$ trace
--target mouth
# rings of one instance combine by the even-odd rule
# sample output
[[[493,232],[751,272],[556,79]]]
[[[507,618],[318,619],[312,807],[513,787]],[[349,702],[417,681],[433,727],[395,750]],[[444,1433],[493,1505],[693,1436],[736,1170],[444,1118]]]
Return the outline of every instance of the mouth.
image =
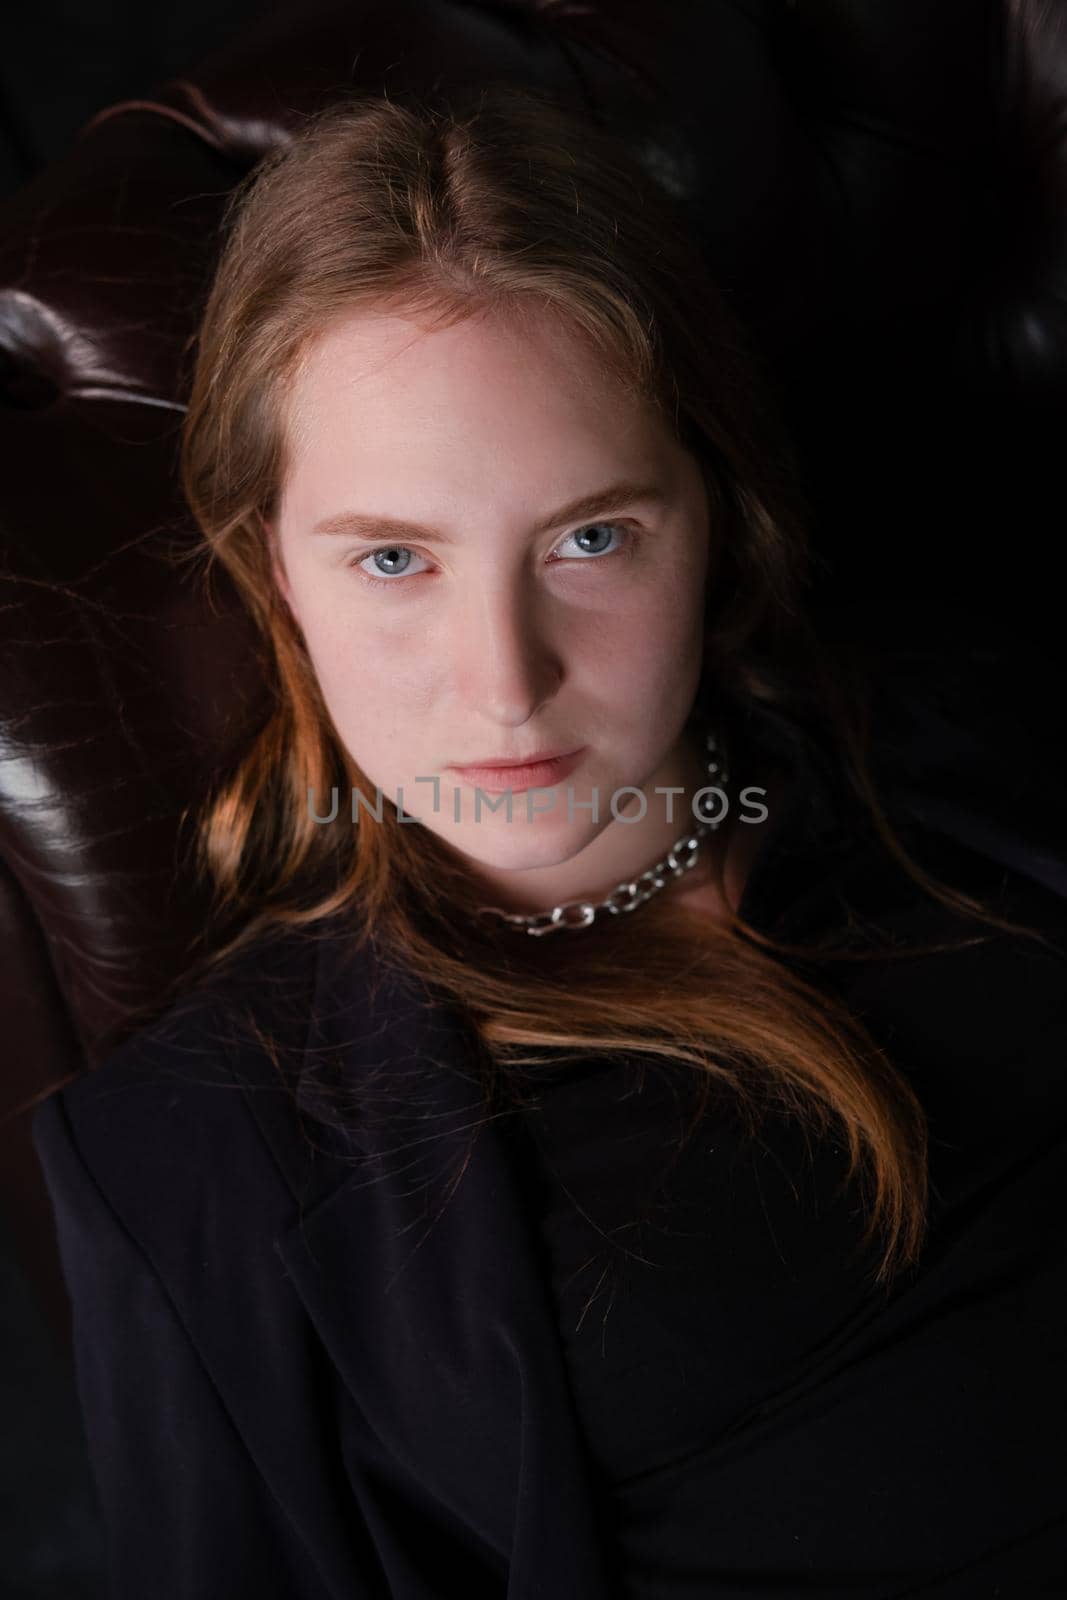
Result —
[[[552,758],[513,766],[453,766],[446,769],[456,774],[467,785],[480,788],[487,793],[501,793],[510,790],[518,792],[531,788],[550,788],[569,775],[579,763],[586,747],[580,747],[576,750]]]

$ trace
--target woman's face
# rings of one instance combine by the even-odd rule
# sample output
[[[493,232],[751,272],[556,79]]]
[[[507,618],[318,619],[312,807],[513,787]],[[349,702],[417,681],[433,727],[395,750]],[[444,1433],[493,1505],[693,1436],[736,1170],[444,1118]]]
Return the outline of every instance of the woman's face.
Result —
[[[576,339],[546,318],[521,326],[477,319],[434,330],[398,314],[360,311],[332,324],[312,347],[290,394],[288,474],[275,523],[277,581],[302,632],[337,733],[372,786],[459,851],[498,892],[498,903],[532,907],[588,892],[650,864],[692,821],[687,799],[703,780],[698,753],[683,734],[701,673],[704,594],[709,570],[708,504],[701,469],[651,408],[620,393]],[[512,781],[511,814],[484,781],[476,816],[476,786],[453,767],[578,749],[581,753],[566,777],[538,789]],[[655,785],[684,786],[671,811]],[[639,798],[622,788],[636,785],[648,798],[643,817]],[[331,799],[323,794],[314,805],[325,816]]]

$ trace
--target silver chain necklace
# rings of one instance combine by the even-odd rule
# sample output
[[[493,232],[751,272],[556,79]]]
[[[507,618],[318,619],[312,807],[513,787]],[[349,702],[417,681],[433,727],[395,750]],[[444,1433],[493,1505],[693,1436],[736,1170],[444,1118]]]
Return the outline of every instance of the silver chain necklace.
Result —
[[[696,863],[703,840],[720,826],[724,816],[699,821],[676,841],[666,856],[641,874],[636,880],[621,883],[601,902],[573,901],[556,906],[552,910],[525,915],[512,913],[490,906],[478,907],[478,914],[502,920],[505,925],[534,936],[541,936],[555,931],[589,927],[600,913],[618,914],[633,911],[674,878],[680,877],[691,870]],[[708,733],[705,739],[706,756],[705,769],[715,786],[720,787],[729,780],[724,757],[722,762],[715,758],[719,748],[715,734]],[[710,806],[703,800],[697,802],[697,810],[711,810]]]

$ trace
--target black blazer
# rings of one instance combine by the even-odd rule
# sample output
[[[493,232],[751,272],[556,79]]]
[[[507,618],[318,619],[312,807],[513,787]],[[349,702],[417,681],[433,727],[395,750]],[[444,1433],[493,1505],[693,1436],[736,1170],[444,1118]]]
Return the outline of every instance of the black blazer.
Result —
[[[290,1600],[504,1596],[606,1597],[590,1490],[548,1293],[533,1265],[530,1226],[502,1140],[479,1134],[456,1192],[447,1191],[467,1155],[477,1092],[468,1070],[473,1044],[451,1010],[433,1008],[398,981],[353,962],[340,939],[297,939],[276,940],[233,969],[233,983],[193,997],[37,1108],[32,1129],[56,1212],[62,1260],[74,1310],[78,1386],[106,1530],[114,1596],[132,1600],[211,1600],[248,1595]],[[270,1056],[231,1012],[234,999],[255,1002],[254,1026],[277,1036],[282,1073],[341,1042],[345,1069],[356,1081],[386,1059],[396,1097],[387,1129],[362,1135],[366,1160],[316,1127],[308,1145]],[[408,1065],[421,1079],[415,1095],[403,1086]]]
[[[52,1196],[74,1315],[78,1386],[107,1533],[115,1600],[206,1600],[254,1593],[258,1600],[442,1600],[455,1595],[530,1600],[606,1600],[615,1595],[603,1521],[567,1376],[554,1311],[506,1121],[469,1133],[479,1107],[473,1036],[458,1017],[327,927],[320,936],[276,935],[244,955],[224,980],[199,988],[100,1067],[41,1103],[33,1132]],[[1043,1102],[1022,1106],[1027,1066],[1013,1059],[1010,1009],[991,1055],[1019,1080],[974,1098],[1036,1128],[1025,1162],[1006,1139],[995,1178],[962,1165],[959,1246],[916,1288],[855,1332],[845,1364],[862,1375],[861,1358],[895,1341],[911,1349],[947,1306],[968,1307],[982,1285],[1020,1270],[1027,1320],[1018,1370],[988,1375],[1017,1395],[1020,1438],[1060,1439],[1067,1416],[1067,1378],[1063,1372],[1064,1222],[1064,1012],[1061,968],[1018,992],[1028,1036],[1042,1041]],[[1067,1564],[1067,1489],[1061,1472],[1030,1463],[1010,1527],[974,1530],[981,1563],[920,1590],[941,1597],[1052,1595]],[[288,1089],[308,1064],[378,1094],[354,1135],[341,1136],[294,1112]],[[937,1422],[902,1414],[920,1452],[938,1448]],[[766,874],[799,895],[795,854]],[[991,1211],[972,1201],[981,1184],[998,1197]],[[869,1597],[906,1592],[873,1582]]]

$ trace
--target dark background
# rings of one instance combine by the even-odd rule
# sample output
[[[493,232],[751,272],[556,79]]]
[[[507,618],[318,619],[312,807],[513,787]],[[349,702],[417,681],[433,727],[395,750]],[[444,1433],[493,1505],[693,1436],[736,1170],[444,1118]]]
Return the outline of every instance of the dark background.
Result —
[[[193,0],[157,9],[131,0],[116,0],[112,5],[62,4],[52,0],[28,0],[24,5],[5,7],[0,58],[0,198],[14,190],[66,149],[82,125],[98,110],[121,99],[136,98],[190,66],[260,16],[281,8],[267,0]]]

